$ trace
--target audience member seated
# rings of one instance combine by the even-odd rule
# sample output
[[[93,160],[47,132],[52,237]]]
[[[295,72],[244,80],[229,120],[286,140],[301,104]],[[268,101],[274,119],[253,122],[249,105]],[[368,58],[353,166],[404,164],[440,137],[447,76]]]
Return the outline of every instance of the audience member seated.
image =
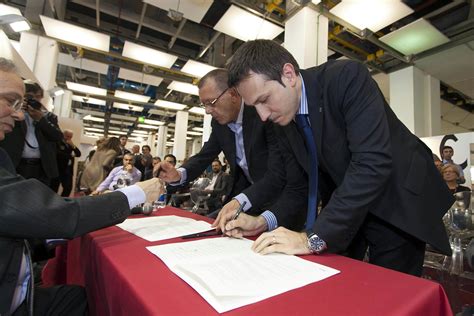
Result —
[[[466,191],[470,191],[470,188],[463,186],[462,186],[458,184],[459,176],[460,178],[459,170],[456,165],[448,164],[447,164],[442,167],[442,175],[444,180],[448,186],[449,190],[454,194],[455,193]]]
[[[109,174],[105,180],[98,186],[96,190],[91,193],[91,195],[97,195],[107,190],[111,191],[128,186],[140,181],[141,177],[141,172],[137,168],[133,166],[133,156],[130,152],[124,155],[122,165],[114,168]]]
[[[454,154],[454,149],[450,146],[444,146],[441,152],[442,156],[442,161],[443,165],[450,164],[454,166],[458,169],[458,183],[461,184],[465,183],[465,179],[462,167],[454,162],[452,158]]]
[[[100,183],[105,179],[107,175],[113,167],[113,162],[116,156],[120,151],[120,143],[119,139],[115,137],[107,138],[103,143],[101,143],[98,147],[90,162],[86,166],[81,178],[81,190],[88,192],[92,192],[96,190]]]
[[[209,185],[203,190],[195,193],[201,196],[206,196],[206,202],[209,212],[213,212],[223,207],[223,203],[229,194],[232,188],[232,181],[231,176],[226,173],[222,171],[222,163],[217,159],[211,163],[212,173],[207,176],[211,180]]]

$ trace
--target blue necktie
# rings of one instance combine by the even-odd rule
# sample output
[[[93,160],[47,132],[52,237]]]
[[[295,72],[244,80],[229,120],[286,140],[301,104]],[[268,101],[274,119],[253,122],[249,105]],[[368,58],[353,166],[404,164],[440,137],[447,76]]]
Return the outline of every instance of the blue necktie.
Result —
[[[310,155],[310,161],[309,168],[310,166],[309,179],[308,207],[306,225],[306,230],[310,230],[313,226],[317,216],[317,199],[318,177],[318,163],[316,146],[313,135],[311,127],[308,120],[308,115],[304,114],[296,114],[295,120],[298,126],[303,130],[308,151]]]

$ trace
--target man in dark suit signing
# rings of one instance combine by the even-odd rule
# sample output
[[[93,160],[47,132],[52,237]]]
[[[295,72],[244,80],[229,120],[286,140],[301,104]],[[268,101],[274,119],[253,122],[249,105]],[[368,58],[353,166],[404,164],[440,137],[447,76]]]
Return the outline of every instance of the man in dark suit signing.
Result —
[[[42,183],[35,179],[25,179],[17,174],[11,160],[4,150],[0,148],[0,311],[0,315],[87,315],[87,302],[84,289],[78,286],[65,285],[48,288],[35,288],[32,271],[32,265],[28,243],[24,238],[73,238],[94,230],[122,222],[130,213],[130,209],[139,203],[156,200],[160,193],[159,179],[154,179],[137,184],[112,193],[96,197],[86,197],[70,199],[60,197]],[[0,57],[0,141],[14,128],[15,122],[24,119],[22,108],[24,92],[24,85],[12,62]]]
[[[300,164],[310,176],[309,187],[316,183],[312,192],[308,192],[308,201],[316,199],[318,188],[323,207],[317,219],[308,217],[306,230],[302,232],[279,228],[275,231],[262,234],[254,243],[253,250],[262,253],[281,252],[294,254],[321,253],[325,251],[343,253],[358,259],[363,259],[368,247],[369,261],[377,265],[416,275],[421,275],[426,242],[446,255],[451,252],[442,217],[453,202],[453,198],[448,191],[432,161],[432,152],[401,123],[392,111],[365,66],[353,61],[330,61],[320,66],[301,71],[296,61],[291,54],[274,41],[257,40],[244,43],[234,55],[228,67],[230,85],[235,86],[247,104],[255,106],[262,121],[272,121],[280,126],[278,134],[283,146],[293,151]],[[251,220],[244,214],[236,220],[227,222],[227,234],[241,234]],[[316,203],[307,213],[316,215]]]
[[[305,203],[306,179],[302,170],[298,165],[291,151],[279,151],[272,124],[259,121],[254,107],[245,107],[241,97],[234,88],[229,88],[227,69],[216,69],[203,76],[198,85],[200,99],[208,114],[213,117],[211,124],[212,132],[209,139],[204,145],[200,152],[192,157],[177,170],[171,164],[163,162],[159,165],[161,169],[160,178],[173,184],[180,184],[195,180],[209,166],[222,150],[229,161],[233,181],[231,192],[215,223],[219,223],[220,214],[234,213],[245,201],[244,211],[258,216],[259,232],[272,229],[277,218],[281,225],[295,229],[301,228],[304,222],[305,214],[304,207]],[[278,195],[285,186],[285,195]],[[270,206],[272,210],[271,216],[267,217]]]

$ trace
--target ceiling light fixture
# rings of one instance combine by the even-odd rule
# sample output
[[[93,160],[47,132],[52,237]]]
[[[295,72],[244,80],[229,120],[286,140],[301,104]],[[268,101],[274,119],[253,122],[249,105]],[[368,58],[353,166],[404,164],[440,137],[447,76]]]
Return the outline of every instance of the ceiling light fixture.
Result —
[[[200,78],[207,74],[209,72],[217,68],[204,63],[203,63],[192,60],[188,60],[181,70],[181,71],[192,75],[198,78]]]
[[[173,81],[168,85],[167,89],[171,90],[175,90],[183,93],[196,95],[198,96],[199,95],[198,91],[198,87],[195,85],[188,83],[176,81]]]
[[[148,96],[141,95],[127,92],[118,90],[116,90],[114,96],[118,98],[124,99],[137,102],[147,103],[150,99],[150,97]]]
[[[201,107],[193,107],[188,111],[195,114],[204,115],[206,114],[205,109]]]
[[[173,102],[162,100],[157,100],[155,103],[156,106],[163,108],[174,110],[182,110],[186,108],[187,106],[183,104]]]
[[[120,109],[133,111],[138,112],[142,112],[144,108],[140,106],[137,106],[132,104],[128,104],[116,102],[113,103],[113,108],[117,108]]]
[[[122,52],[122,56],[133,59],[140,62],[148,64],[167,68],[171,68],[178,58],[179,57],[169,54],[153,49],[133,43],[129,41],[125,41],[124,47]]]
[[[95,95],[106,96],[107,94],[107,90],[105,89],[100,88],[82,84],[66,81],[67,88],[74,91],[81,92],[86,94]]]
[[[107,105],[106,104],[106,101],[104,100],[88,97],[73,95],[72,98],[73,101],[81,102],[98,105],[103,106]]]
[[[21,32],[32,29],[31,28],[31,26],[28,20],[21,15],[13,14],[8,14],[4,15],[0,15],[0,25],[8,25],[11,29],[12,31],[17,32]]]

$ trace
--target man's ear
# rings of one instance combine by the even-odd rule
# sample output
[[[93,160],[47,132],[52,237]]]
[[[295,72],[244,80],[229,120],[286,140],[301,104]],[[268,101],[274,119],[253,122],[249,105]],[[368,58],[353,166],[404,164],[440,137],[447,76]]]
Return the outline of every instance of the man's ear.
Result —
[[[282,79],[283,83],[290,85],[288,86],[292,86],[296,85],[297,79],[296,81],[297,76],[294,68],[292,64],[290,63],[286,63],[283,65],[282,74]]]

